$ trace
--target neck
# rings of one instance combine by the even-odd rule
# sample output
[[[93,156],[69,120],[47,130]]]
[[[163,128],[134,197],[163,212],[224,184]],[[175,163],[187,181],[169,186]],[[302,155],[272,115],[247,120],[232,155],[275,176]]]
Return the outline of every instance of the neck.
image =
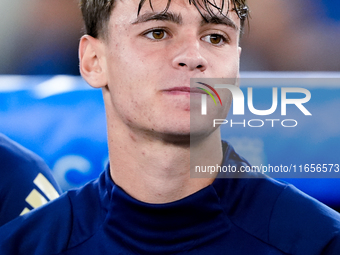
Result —
[[[108,127],[108,137],[110,168],[110,174],[115,183],[131,196],[138,200],[148,203],[166,203],[176,201],[192,194],[211,184],[214,180],[215,175],[208,178],[190,178],[190,168],[194,169],[195,166],[215,166],[221,164],[223,155],[220,134],[219,128],[212,133],[204,138],[198,139],[190,143],[190,136],[173,136],[152,132],[146,132],[126,124],[114,110],[110,95],[105,89],[104,92],[104,102],[105,102]]]
[[[211,184],[214,180],[214,176],[209,176],[209,178],[190,178],[190,167],[208,165],[216,165],[222,162],[222,152],[221,141],[218,128],[207,138],[191,142],[180,142],[172,143],[165,139],[136,131],[126,127],[124,132],[115,125],[116,129],[108,127],[110,170],[111,176],[115,183],[122,188],[130,195],[138,200],[149,203],[166,203],[176,201],[192,194]],[[118,134],[116,130],[121,130]]]

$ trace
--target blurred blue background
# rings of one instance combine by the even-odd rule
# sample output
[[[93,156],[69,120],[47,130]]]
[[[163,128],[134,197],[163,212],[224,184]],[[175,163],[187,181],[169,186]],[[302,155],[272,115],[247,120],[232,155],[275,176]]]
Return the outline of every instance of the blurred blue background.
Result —
[[[106,122],[101,90],[93,90],[78,76],[0,76],[0,131],[39,155],[45,160],[52,170],[58,182],[64,190],[80,186],[99,175],[107,161]]]

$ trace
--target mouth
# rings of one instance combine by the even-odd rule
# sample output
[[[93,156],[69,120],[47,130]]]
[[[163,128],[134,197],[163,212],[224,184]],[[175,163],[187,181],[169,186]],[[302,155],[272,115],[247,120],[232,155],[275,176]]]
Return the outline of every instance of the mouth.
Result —
[[[173,94],[192,94],[190,95],[197,94],[206,94],[206,92],[198,88],[184,87],[173,87],[173,88],[162,90],[165,92]]]

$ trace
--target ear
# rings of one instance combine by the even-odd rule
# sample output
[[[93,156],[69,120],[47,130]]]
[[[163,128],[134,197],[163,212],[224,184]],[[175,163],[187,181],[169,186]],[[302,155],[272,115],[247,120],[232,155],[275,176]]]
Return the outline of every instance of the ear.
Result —
[[[238,47],[239,58],[241,56],[242,48],[240,47]]]
[[[82,76],[87,82],[90,86],[97,88],[103,87],[107,85],[106,68],[105,52],[104,43],[98,39],[92,37],[88,35],[85,35],[80,39],[79,50],[80,72]]]

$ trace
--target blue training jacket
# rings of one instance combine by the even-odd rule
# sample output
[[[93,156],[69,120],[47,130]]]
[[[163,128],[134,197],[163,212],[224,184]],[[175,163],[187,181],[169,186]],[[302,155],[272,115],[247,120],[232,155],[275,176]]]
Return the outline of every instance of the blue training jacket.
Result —
[[[110,176],[108,167],[97,180],[89,183],[82,188],[70,191],[43,207],[20,217],[0,228],[0,254],[56,254],[89,254],[93,255],[112,254],[162,254],[250,254],[254,255],[297,254],[304,255],[323,254],[340,255],[340,217],[338,213],[303,193],[292,186],[269,178],[218,178],[209,186],[181,200],[164,204],[150,204],[141,202],[130,196],[114,183]],[[238,155],[230,145],[223,143],[224,151],[224,166],[230,165],[238,167],[249,164]]]

